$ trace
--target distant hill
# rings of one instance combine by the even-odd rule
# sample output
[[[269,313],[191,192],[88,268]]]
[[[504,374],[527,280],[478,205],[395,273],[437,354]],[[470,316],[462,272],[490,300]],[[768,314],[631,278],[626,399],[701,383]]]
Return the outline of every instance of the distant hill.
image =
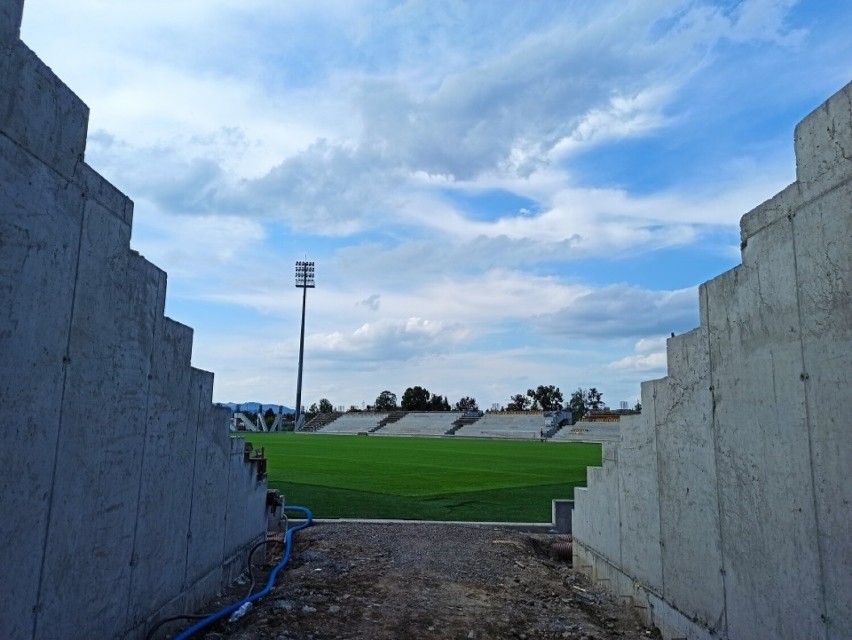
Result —
[[[230,403],[215,403],[219,406],[227,407],[234,411],[238,409],[241,411],[258,412],[260,407],[262,406],[264,411],[271,407],[276,413],[281,405],[270,403],[249,402],[235,403],[228,402]],[[295,410],[286,406],[283,406],[283,412],[291,414],[295,413]]]

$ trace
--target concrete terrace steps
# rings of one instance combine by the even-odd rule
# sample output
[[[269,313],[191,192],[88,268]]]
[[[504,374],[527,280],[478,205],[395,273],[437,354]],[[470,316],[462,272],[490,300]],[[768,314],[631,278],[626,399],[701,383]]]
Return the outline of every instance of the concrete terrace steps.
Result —
[[[381,422],[388,414],[385,412],[346,412],[331,423],[325,426],[316,432],[322,434],[350,434],[367,433]]]
[[[398,435],[421,436],[444,436],[451,427],[454,420],[459,414],[458,412],[408,412],[403,417],[391,424],[386,425],[377,435]]]
[[[328,413],[322,413],[318,414],[308,422],[302,430],[304,432],[315,432],[330,424],[345,414],[341,412],[330,412]]]
[[[462,428],[466,426],[471,425],[477,422],[482,416],[470,416],[468,417],[462,417],[453,422],[452,426],[446,433],[446,435],[453,435],[457,432]]]
[[[392,411],[375,426],[374,428],[370,429],[370,434],[380,430],[389,424],[393,424],[403,418],[408,412],[399,410],[401,411]]]
[[[618,594],[630,598],[654,618],[666,638],[822,638],[836,640],[852,637],[852,548],[847,541],[852,525],[852,483],[848,470],[852,447],[848,426],[852,421],[852,293],[852,87],[850,83],[795,127],[796,182],[741,218],[742,263],[699,287],[700,327],[667,340],[668,376],[642,383],[642,414],[621,420],[621,442],[604,444],[604,466],[588,470],[588,488],[575,490],[575,564]]]
[[[622,416],[621,420],[615,423],[609,422],[605,423],[597,422],[585,422],[581,421],[574,424],[562,427],[548,438],[554,442],[616,442],[621,440],[622,425],[629,416]]]
[[[0,569],[7,592],[0,605],[0,637],[42,639],[73,630],[75,636],[143,638],[149,621],[179,611],[196,609],[242,569],[241,552],[265,530],[265,483],[258,480],[258,462],[244,462],[244,442],[228,435],[229,410],[212,407],[213,374],[191,367],[192,329],[164,316],[167,275],[130,248],[133,202],[83,162],[89,109],[18,37],[23,2],[10,0],[0,7],[0,204],[0,354],[0,396],[31,408],[7,434],[0,456],[0,473],[4,491],[0,507],[0,524],[6,544],[0,547]]]
[[[532,412],[504,413],[487,413],[474,424],[464,426],[456,431],[456,435],[462,437],[479,437],[525,439],[539,439],[541,435],[541,430],[545,428],[545,420],[543,412],[530,411]]]

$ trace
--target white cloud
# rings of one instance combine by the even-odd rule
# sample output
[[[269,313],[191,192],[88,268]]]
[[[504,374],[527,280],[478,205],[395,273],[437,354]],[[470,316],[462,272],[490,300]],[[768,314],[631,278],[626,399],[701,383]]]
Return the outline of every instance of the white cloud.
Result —
[[[170,273],[170,299],[177,293],[196,330],[196,360],[217,371],[216,388],[233,400],[276,400],[293,387],[301,297],[292,288],[292,260],[309,253],[323,269],[320,284],[309,294],[309,389],[338,403],[370,402],[383,388],[422,384],[440,394],[476,396],[485,406],[536,384],[599,386],[611,401],[632,396],[641,376],[655,371],[665,354],[657,339],[698,324],[696,293],[670,281],[681,265],[667,264],[650,284],[629,272],[637,255],[718,240],[742,214],[792,180],[791,113],[843,74],[850,39],[835,26],[848,16],[805,25],[791,0],[649,0],[567,4],[561,0],[475,3],[367,0],[353,1],[192,0],[182,3],[27,0],[23,37],[92,108],[87,161],[136,201],[133,246]],[[674,179],[665,154],[679,146],[716,143],[694,135],[723,98],[726,145]],[[608,182],[580,163],[596,156],[658,167],[659,185],[628,172]],[[764,91],[760,68],[785,69],[783,93]],[[780,119],[752,128],[739,119],[755,112]],[[511,207],[488,201],[495,193],[511,195]],[[595,273],[596,261],[607,261],[592,283],[581,276]],[[712,148],[694,148],[699,159]]]
[[[173,216],[147,209],[144,215],[135,214],[132,242],[133,247],[151,261],[165,269],[174,277],[190,279],[199,278],[212,279],[218,273],[227,273],[238,267],[243,260],[265,241],[266,233],[262,225],[252,220],[223,216]]]
[[[621,373],[640,373],[644,376],[664,375],[667,365],[666,337],[649,339],[644,338],[635,343],[634,354],[622,358],[609,364],[608,367]]]
[[[313,357],[337,362],[347,360],[362,363],[382,361],[407,360],[413,358],[423,358],[450,351],[469,335],[469,331],[460,324],[411,317],[406,319],[382,319],[372,323],[365,323],[351,333],[337,332],[326,334],[313,334],[306,338],[306,348],[311,350]]]
[[[542,315],[537,324],[543,331],[567,338],[606,339],[660,335],[668,335],[670,331],[680,332],[698,325],[698,305],[697,290],[693,288],[673,291],[652,291],[624,285],[611,285],[579,297],[570,305],[552,314]]]

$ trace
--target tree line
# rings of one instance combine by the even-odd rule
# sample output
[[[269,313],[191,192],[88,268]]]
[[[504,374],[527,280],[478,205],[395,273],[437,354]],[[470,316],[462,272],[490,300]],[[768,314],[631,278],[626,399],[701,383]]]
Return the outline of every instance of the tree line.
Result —
[[[511,411],[524,411],[531,410],[554,411],[565,409],[570,410],[575,420],[579,420],[590,411],[599,410],[604,407],[603,395],[595,386],[587,389],[579,388],[572,392],[566,404],[560,388],[553,385],[540,385],[534,389],[528,389],[525,394],[521,393],[511,396],[505,408]],[[391,390],[384,390],[378,395],[373,404],[367,407],[368,410],[384,412],[399,410],[408,411],[479,411],[476,398],[464,396],[452,406],[445,396],[433,393],[420,385],[406,388],[400,400]],[[334,410],[333,405],[326,397],[308,408],[307,414],[329,413]],[[359,411],[358,407],[352,406],[349,411]],[[637,403],[635,410],[641,410],[641,405]]]

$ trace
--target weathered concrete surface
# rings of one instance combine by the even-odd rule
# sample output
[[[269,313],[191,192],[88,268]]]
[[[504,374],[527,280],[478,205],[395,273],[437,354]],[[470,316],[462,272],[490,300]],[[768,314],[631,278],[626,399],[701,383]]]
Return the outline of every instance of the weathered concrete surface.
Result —
[[[706,330],[697,329],[668,340],[669,376],[656,389],[654,422],[657,436],[660,521],[664,590],[676,608],[690,618],[697,619],[710,629],[719,629],[723,619],[723,593],[719,518],[709,370],[708,338]],[[700,554],[695,553],[695,540],[701,540],[704,547]],[[689,413],[679,409],[685,406],[689,406]]]
[[[588,488],[577,497],[574,518],[576,564],[636,603],[659,625],[666,638],[822,638],[830,640],[852,637],[852,508],[852,479],[847,471],[852,457],[852,124],[852,85],[847,86],[804,120],[796,129],[797,182],[742,218],[743,264],[700,287],[701,328],[668,341],[668,377],[642,385],[643,415],[622,425],[623,442],[612,445],[601,469],[590,471]],[[613,518],[623,533],[618,548],[613,548]],[[660,551],[661,580],[657,580],[656,561]],[[616,476],[623,485],[616,493]]]
[[[192,330],[163,317],[167,275],[129,249],[133,203],[83,162],[88,109],[18,38],[23,2],[6,0],[0,6],[0,229],[0,402],[8,410],[0,463],[0,580],[6,590],[0,604],[0,637],[7,639],[75,637],[144,637],[148,623],[161,615],[197,605],[231,577],[245,547],[265,531],[265,483],[242,457],[243,441],[228,438],[228,414],[211,407],[212,374],[191,369]]]

